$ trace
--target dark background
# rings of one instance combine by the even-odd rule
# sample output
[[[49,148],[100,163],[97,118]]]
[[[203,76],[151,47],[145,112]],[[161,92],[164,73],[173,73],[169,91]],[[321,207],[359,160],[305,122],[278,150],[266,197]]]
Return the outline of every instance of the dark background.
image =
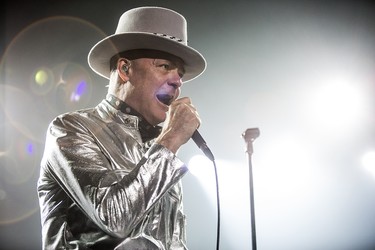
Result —
[[[375,81],[375,4],[365,1],[109,1],[89,1],[56,0],[52,1],[4,1],[1,8],[0,124],[0,249],[41,249],[41,229],[36,187],[46,128],[53,117],[64,112],[96,105],[106,94],[106,80],[94,74],[87,65],[87,53],[96,42],[115,31],[118,19],[124,11],[137,6],[159,6],[173,9],[185,16],[188,22],[189,45],[201,52],[207,59],[208,65],[206,72],[199,78],[184,85],[182,95],[191,97],[202,118],[201,131],[215,155],[218,167],[222,212],[221,249],[250,249],[251,241],[249,207],[248,161],[242,134],[247,128],[260,127],[261,135],[254,143],[254,185],[258,249],[273,250],[314,250],[375,249],[375,181],[373,171],[375,167],[375,121],[374,117]],[[191,141],[179,151],[179,157],[190,166],[191,172],[184,179],[185,211],[188,217],[188,246],[192,249],[214,249],[216,240],[216,214],[215,187],[212,166]],[[82,79],[87,83],[84,95],[75,100],[71,94]],[[41,69],[48,73],[43,85],[36,84],[35,75]]]

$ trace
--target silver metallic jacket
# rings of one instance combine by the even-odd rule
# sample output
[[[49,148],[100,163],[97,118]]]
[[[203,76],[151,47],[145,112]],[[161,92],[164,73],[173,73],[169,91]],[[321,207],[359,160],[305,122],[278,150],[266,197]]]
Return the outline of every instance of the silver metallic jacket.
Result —
[[[185,217],[182,210],[182,192],[181,179],[188,169],[172,152],[162,146],[151,142],[143,143],[138,128],[138,118],[121,112],[110,105],[107,101],[103,100],[97,107],[62,115],[56,118],[49,126],[38,186],[38,191],[41,213],[43,249],[155,249],[186,249],[185,226]]]

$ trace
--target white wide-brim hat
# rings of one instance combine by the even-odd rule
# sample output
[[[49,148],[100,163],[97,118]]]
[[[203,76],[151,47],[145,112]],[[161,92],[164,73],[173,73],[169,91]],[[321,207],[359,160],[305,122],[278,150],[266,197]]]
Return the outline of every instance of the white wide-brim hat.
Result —
[[[157,50],[169,53],[178,57],[184,61],[185,69],[185,73],[182,80],[185,82],[194,79],[204,72],[206,65],[205,58],[196,50],[187,45],[187,24],[186,20],[181,14],[169,9],[158,7],[140,7],[126,11],[120,18],[115,34],[109,36],[98,42],[90,51],[88,55],[88,62],[93,71],[102,76],[108,79],[110,75],[110,59],[115,55],[121,52],[138,49],[148,49]]]

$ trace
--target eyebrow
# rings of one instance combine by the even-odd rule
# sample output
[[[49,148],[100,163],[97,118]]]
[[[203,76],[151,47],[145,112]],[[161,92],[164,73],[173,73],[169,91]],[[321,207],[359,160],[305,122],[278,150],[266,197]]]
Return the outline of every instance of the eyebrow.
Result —
[[[174,58],[170,59],[162,58],[153,58],[155,63],[155,60],[164,60],[171,64],[174,67],[179,69],[179,72],[180,70],[182,74],[185,74],[186,71],[184,66],[183,63],[178,60],[174,60]]]

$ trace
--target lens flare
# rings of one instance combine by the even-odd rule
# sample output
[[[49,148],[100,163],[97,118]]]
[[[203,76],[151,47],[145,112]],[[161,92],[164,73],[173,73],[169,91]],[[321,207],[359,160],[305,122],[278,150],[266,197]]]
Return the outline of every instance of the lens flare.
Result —
[[[46,71],[44,70],[38,70],[35,75],[35,82],[39,85],[43,85],[47,82],[48,78],[48,75]]]
[[[53,73],[50,69],[44,68],[37,68],[32,75],[30,83],[30,88],[32,92],[33,93],[39,95],[45,95],[52,89],[54,82],[54,77]]]
[[[106,34],[97,27],[83,19],[63,16],[57,16],[40,20],[27,26],[17,34],[7,46],[0,60],[0,181],[0,224],[3,229],[4,224],[16,223],[39,211],[35,189],[42,153],[46,130],[51,119],[60,113],[89,106],[93,86],[88,66],[86,62],[87,48],[89,44],[104,38]],[[97,104],[97,100],[93,100],[93,105]]]
[[[26,151],[28,155],[33,155],[34,151],[34,144],[30,142],[29,141],[26,145]]]
[[[74,102],[78,102],[85,93],[86,95],[88,87],[86,82],[85,81],[81,81],[81,82],[77,84],[75,91],[72,92],[70,100]]]

